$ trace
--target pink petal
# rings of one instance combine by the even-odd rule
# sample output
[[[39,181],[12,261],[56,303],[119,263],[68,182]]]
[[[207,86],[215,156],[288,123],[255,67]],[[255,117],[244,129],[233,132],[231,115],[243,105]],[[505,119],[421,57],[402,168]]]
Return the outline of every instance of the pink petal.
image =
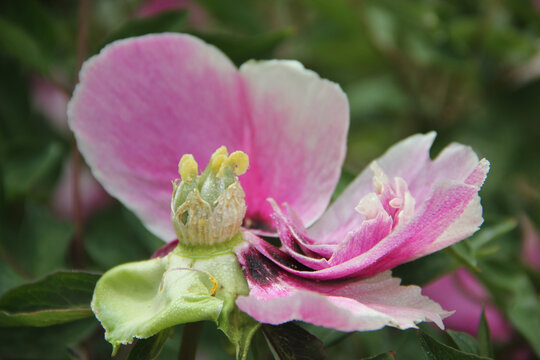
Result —
[[[168,242],[176,237],[170,219],[171,181],[178,177],[177,164],[182,154],[191,153],[200,163],[206,163],[212,152],[223,144],[231,150],[242,150],[243,128],[249,116],[242,88],[242,81],[232,63],[218,50],[189,35],[171,34],[159,34],[118,41],[106,47],[101,53],[85,63],[80,76],[81,80],[69,105],[68,113],[71,127],[75,134],[81,151],[96,177],[108,191],[136,213],[150,230]]]
[[[35,77],[32,82],[32,99],[34,107],[41,113],[42,113],[54,128],[60,132],[66,134],[69,132],[67,124],[67,106],[69,99],[67,93],[55,85],[43,78],[39,77]]]
[[[360,225],[364,218],[353,210],[362,198],[372,190],[372,183],[373,173],[369,166],[353,181],[315,224],[309,230],[310,235],[324,243],[343,239],[347,233]],[[424,135],[420,134],[414,135],[394,145],[381,157],[375,160],[384,171],[390,179],[401,176],[409,184],[416,176],[430,162],[429,151],[436,134],[432,132]]]
[[[477,166],[479,162],[478,157],[471,147],[456,143],[452,143],[443,149],[435,159],[424,166],[414,179],[408,183],[411,192],[418,203],[423,202],[428,194],[431,187],[439,180],[443,179],[464,181],[473,171]]]
[[[454,236],[443,236],[451,227],[468,224],[478,227],[474,222],[464,221],[462,217],[466,209],[470,209],[469,205],[477,196],[478,188],[479,179],[478,174],[481,168],[485,178],[486,165],[482,161],[469,176],[475,178],[476,184],[468,184],[456,181],[441,180],[434,187],[428,199],[409,222],[398,227],[389,235],[365,252],[349,260],[325,269],[310,270],[290,268],[279,259],[282,255],[267,249],[259,249],[279,266],[295,274],[312,279],[335,279],[354,276],[370,276],[382,271],[390,269],[402,263],[426,254],[431,250],[439,249],[461,239]],[[457,229],[454,233],[463,234],[464,229]],[[472,218],[477,219],[476,212]]]
[[[523,238],[522,255],[523,260],[531,267],[538,270],[540,269],[540,235],[537,229],[528,216],[523,215],[521,221],[522,234]]]
[[[445,323],[448,328],[459,331],[463,331],[475,336],[477,331],[482,309],[484,306],[490,330],[492,336],[495,341],[502,342],[509,340],[512,334],[512,328],[500,312],[491,302],[487,293],[480,283],[465,270],[462,269],[452,274],[447,275],[424,287],[423,293],[439,303],[444,307],[450,309],[454,309],[455,313],[446,319]]]
[[[335,251],[336,245],[314,244],[313,240],[307,236],[306,229],[289,206],[285,204],[287,214],[284,214],[273,199],[268,199],[274,211],[272,215],[273,219],[283,246],[292,256],[305,265],[314,269],[327,267],[327,263],[326,258],[330,258]]]
[[[79,146],[94,174],[107,190],[137,214],[151,231],[166,240],[174,239],[175,235],[171,225],[169,204],[172,191],[171,181],[178,177],[176,170],[179,159],[184,153],[191,153],[202,164],[206,163],[211,153],[223,144],[231,150],[244,150],[250,157],[251,169],[241,178],[246,194],[248,209],[246,224],[259,229],[271,230],[269,223],[270,206],[265,202],[268,196],[291,203],[305,223],[310,223],[323,211],[337,182],[345,151],[345,141],[348,124],[348,107],[346,97],[336,84],[323,80],[297,63],[288,61],[250,62],[239,73],[227,58],[216,49],[191,36],[176,34],[151,35],[115,42],[85,64],[81,73],[81,81],[69,106],[70,125],[76,135]],[[324,151],[320,151],[320,144],[328,144]]]
[[[87,167],[81,166],[78,181],[80,200],[80,204],[83,217],[87,217],[110,202],[110,198],[98,182],[94,178]],[[66,219],[70,219],[74,217],[74,212],[73,207],[74,203],[73,198],[73,182],[74,182],[72,161],[70,158],[65,164],[59,181],[52,195],[52,203],[53,209],[58,216]]]
[[[250,169],[241,179],[246,193],[251,195],[247,200],[247,216],[269,222],[272,210],[266,200],[269,196],[279,203],[287,202],[297,213],[304,224],[308,226],[322,214],[338,181],[346,149],[346,137],[349,120],[348,102],[346,96],[337,84],[320,78],[316,73],[305,69],[297,61],[274,61],[258,62],[250,61],[243,65],[240,70],[246,82],[248,99],[252,112],[251,132],[246,134],[252,158]]]
[[[402,328],[416,327],[416,323],[423,321],[433,321],[442,328],[442,318],[449,315],[439,305],[420,294],[420,288],[413,286],[400,286],[400,279],[392,278],[390,272],[385,272],[370,278],[353,281],[321,282],[304,279],[286,273],[246,243],[236,249],[237,255],[246,275],[250,289],[250,295],[239,297],[236,302],[240,309],[261,322],[278,324],[293,320],[298,320],[343,331],[374,330],[387,325]]]
[[[179,243],[178,239],[177,239],[167,243],[155,251],[151,257],[151,258],[164,257],[166,256],[177,247],[178,243]]]

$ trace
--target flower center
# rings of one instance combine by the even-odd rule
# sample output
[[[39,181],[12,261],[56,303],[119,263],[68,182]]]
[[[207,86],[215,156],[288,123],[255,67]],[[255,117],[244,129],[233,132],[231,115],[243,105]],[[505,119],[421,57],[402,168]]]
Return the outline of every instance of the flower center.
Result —
[[[183,155],[178,166],[181,179],[177,179],[172,183],[174,188],[171,203],[171,215],[173,224],[180,243],[186,245],[213,245],[225,242],[238,233],[246,212],[245,194],[238,180],[238,176],[246,172],[249,165],[249,158],[245,153],[238,151],[228,154],[226,147],[222,146],[214,152],[205,170],[199,176],[198,165],[191,154]]]
[[[374,174],[373,179],[373,184],[374,192],[368,194],[361,199],[356,209],[360,213],[365,216],[366,220],[375,219],[380,213],[386,213],[392,220],[392,229],[395,229],[399,224],[408,222],[413,217],[415,208],[415,201],[408,189],[406,181],[400,177],[395,177],[393,185],[388,178],[388,177],[376,162],[373,162],[370,167]]]

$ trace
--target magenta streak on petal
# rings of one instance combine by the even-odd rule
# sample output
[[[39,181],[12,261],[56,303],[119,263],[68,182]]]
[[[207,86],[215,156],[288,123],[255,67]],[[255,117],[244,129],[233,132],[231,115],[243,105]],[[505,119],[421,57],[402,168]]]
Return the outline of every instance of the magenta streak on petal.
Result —
[[[272,215],[275,225],[277,229],[283,245],[291,254],[297,254],[300,256],[306,255],[313,258],[323,259],[331,257],[335,250],[336,245],[317,244],[308,236],[305,228],[291,208],[286,204],[284,204],[287,212],[286,216],[272,198],[269,201],[274,211]]]
[[[403,328],[415,327],[416,323],[422,321],[434,321],[442,328],[442,318],[448,315],[440,306],[420,294],[420,288],[412,286],[399,286],[399,279],[391,278],[389,271],[371,278],[353,281],[342,281],[322,282],[305,279],[286,273],[265,257],[247,242],[234,249],[243,268],[250,287],[250,295],[237,298],[239,308],[261,322],[277,324],[293,320],[299,320],[343,331],[372,330],[387,325]],[[245,234],[251,244],[264,241],[251,234]]]

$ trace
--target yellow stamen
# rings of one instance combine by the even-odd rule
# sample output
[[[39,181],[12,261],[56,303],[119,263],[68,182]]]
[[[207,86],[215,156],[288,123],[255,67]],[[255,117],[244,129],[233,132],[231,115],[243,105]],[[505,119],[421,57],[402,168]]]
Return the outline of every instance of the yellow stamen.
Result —
[[[244,152],[240,151],[234,151],[229,157],[229,161],[234,167],[234,171],[236,175],[240,175],[244,174],[247,170],[249,166],[249,157]]]
[[[212,155],[210,159],[210,162],[213,162],[216,157],[221,156],[225,156],[225,159],[228,155],[228,151],[226,147],[224,146],[222,146],[216,150]]]
[[[216,174],[219,174],[224,166],[227,162],[227,155],[220,154],[216,155],[215,154],[212,156],[211,165],[211,171]]]
[[[179,172],[183,181],[188,182],[193,181],[198,175],[198,165],[194,158],[191,154],[187,154],[182,156],[178,166]]]

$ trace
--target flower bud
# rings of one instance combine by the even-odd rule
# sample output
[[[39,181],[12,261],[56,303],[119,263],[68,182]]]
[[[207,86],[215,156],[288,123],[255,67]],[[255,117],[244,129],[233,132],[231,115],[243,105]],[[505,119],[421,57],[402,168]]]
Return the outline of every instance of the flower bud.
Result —
[[[249,165],[249,157],[239,150],[229,155],[226,148],[222,146],[214,152],[208,165],[201,175],[198,174],[198,165],[191,154],[184,155],[179,163],[179,173],[182,180],[177,180],[173,183],[174,189],[171,204],[171,213],[173,225],[180,243],[184,245],[213,245],[227,241],[239,232],[246,211],[245,194],[238,180],[238,175],[244,174]]]

